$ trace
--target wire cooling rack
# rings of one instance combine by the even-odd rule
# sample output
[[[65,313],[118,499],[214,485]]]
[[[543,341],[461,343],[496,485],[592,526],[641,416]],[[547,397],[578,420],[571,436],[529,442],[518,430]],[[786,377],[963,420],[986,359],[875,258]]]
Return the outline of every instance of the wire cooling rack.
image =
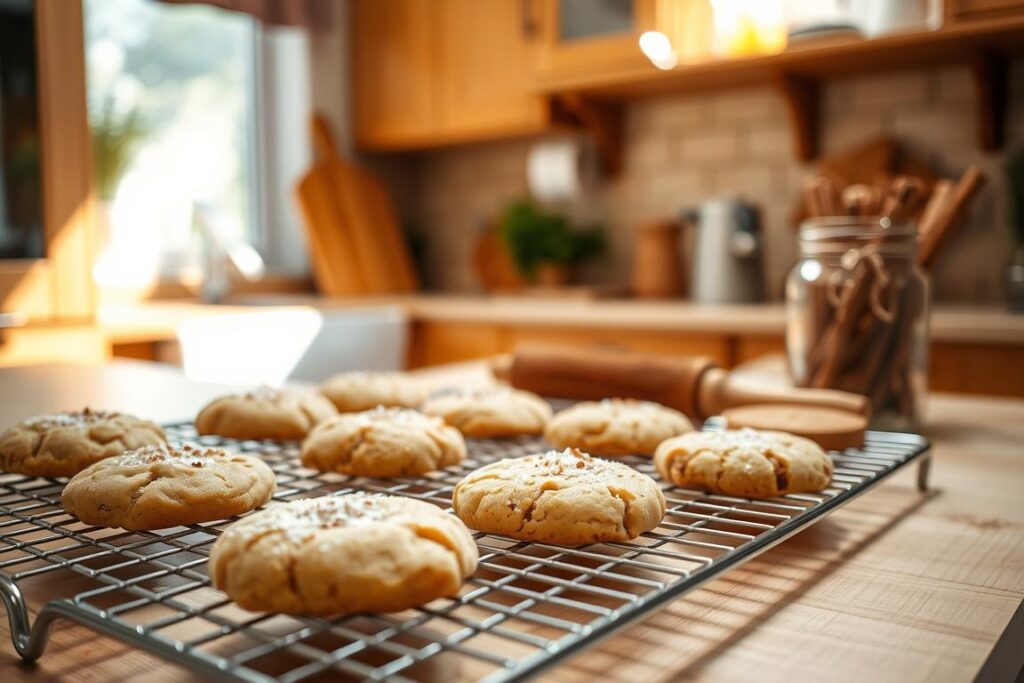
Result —
[[[533,674],[777,543],[865,491],[909,462],[920,458],[919,486],[926,487],[928,443],[917,435],[870,432],[864,449],[834,454],[835,472],[832,486],[824,492],[757,501],[666,487],[668,513],[660,526],[632,542],[595,544],[571,549],[477,533],[481,556],[479,568],[457,597],[436,600],[419,609],[385,615],[369,614],[336,619],[304,618],[243,611],[210,586],[206,559],[212,543],[230,520],[150,532],[127,531],[84,525],[63,511],[60,501],[63,480],[0,475],[0,595],[6,604],[15,648],[26,660],[41,657],[53,622],[61,618],[77,622],[215,679],[250,681],[373,680],[514,680]],[[374,480],[319,473],[301,467],[297,444],[198,437],[189,424],[169,427],[170,439],[219,446],[262,456],[278,476],[276,499],[285,500],[363,490],[413,497],[448,508],[452,489],[466,472],[499,458],[529,454],[545,447],[539,438],[469,441],[470,457],[461,465],[418,478]],[[649,458],[624,458],[642,472],[653,472]],[[48,595],[44,604],[31,603],[33,591]]]

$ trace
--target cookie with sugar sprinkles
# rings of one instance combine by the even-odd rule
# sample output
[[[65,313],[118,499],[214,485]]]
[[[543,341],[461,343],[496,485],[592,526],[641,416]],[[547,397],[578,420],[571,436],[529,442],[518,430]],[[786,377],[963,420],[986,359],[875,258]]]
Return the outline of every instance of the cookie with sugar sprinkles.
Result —
[[[426,400],[420,409],[425,413],[438,416],[470,438],[496,438],[540,434],[551,417],[552,409],[546,401],[533,393],[506,387],[468,387],[445,390],[437,393]]]
[[[423,605],[437,598],[457,594],[464,580],[475,571],[479,553],[470,533],[459,520],[431,503],[395,496],[358,493],[293,501],[275,505],[234,523],[223,532],[211,549],[209,568],[214,584],[244,609],[302,615],[342,615],[360,612],[392,612]]]
[[[663,479],[683,488],[694,488],[748,498],[770,498],[791,493],[820,491],[830,486],[833,470],[831,458],[819,445],[808,439],[788,433],[745,428],[737,430],[693,432],[667,440],[657,447],[654,458],[655,467]]]
[[[423,474],[459,463],[466,457],[466,445],[461,433],[436,416],[429,416],[414,410],[379,406],[374,409],[358,413],[344,413],[317,426],[303,442],[301,454],[303,464],[310,468],[356,476],[381,477],[396,477]]]
[[[34,476],[54,477],[74,475],[94,463],[128,450],[166,442],[166,437],[161,427],[153,422],[118,412],[86,409],[81,411],[65,412],[33,417],[9,428],[0,435],[0,470]]]
[[[317,425],[336,415],[337,411],[333,404],[321,394],[286,388],[275,388],[263,386],[242,393],[227,395],[216,399],[203,408],[196,417],[195,426],[199,435],[217,435],[230,438],[247,439],[297,440],[303,438]]]
[[[665,498],[654,479],[624,464],[593,457],[576,449],[566,449],[497,461],[471,472],[454,488],[452,501],[455,513],[470,527],[476,530],[526,540],[569,546],[608,541],[626,541],[654,528],[661,522],[666,510]]]
[[[276,484],[273,471],[260,459],[217,448],[160,444],[134,450],[98,462],[73,477],[64,488],[62,501],[66,510],[86,524],[135,530],[166,528],[217,520],[245,513],[267,502],[273,494]]]

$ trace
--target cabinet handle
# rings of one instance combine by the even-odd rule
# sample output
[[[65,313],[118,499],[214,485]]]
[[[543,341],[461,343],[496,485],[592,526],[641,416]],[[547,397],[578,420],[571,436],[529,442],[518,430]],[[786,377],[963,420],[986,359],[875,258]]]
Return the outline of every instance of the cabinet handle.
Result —
[[[20,327],[24,326],[26,324],[28,317],[26,313],[21,311],[15,311],[17,312],[0,313],[0,329],[6,329]]]
[[[534,5],[533,0],[520,0],[521,28],[523,37],[527,39],[533,39],[537,34],[538,28],[538,24],[534,15],[533,9]]]

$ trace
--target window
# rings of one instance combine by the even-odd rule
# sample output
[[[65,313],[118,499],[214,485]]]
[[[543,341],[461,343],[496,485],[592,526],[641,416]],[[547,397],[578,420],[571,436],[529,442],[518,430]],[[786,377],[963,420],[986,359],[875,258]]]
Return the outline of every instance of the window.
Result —
[[[0,260],[44,257],[39,158],[39,128],[37,104],[35,25],[31,0],[9,0],[0,4]]]
[[[267,92],[264,71],[276,74],[275,62],[283,60],[292,71],[307,69],[304,38],[296,28],[291,41],[278,30],[266,31],[251,16],[200,5],[173,5],[145,0],[85,0],[86,58],[90,125],[93,131],[102,224],[106,225],[105,245],[95,272],[100,284],[129,285],[146,281],[158,273],[165,275],[194,271],[202,258],[203,238],[193,217],[193,206],[212,206],[221,239],[252,243],[272,265],[275,255],[266,253],[268,246],[286,241],[273,231],[297,231],[297,220],[287,212],[275,208],[282,197],[290,197],[293,178],[265,166],[283,140],[300,149],[307,145],[305,129],[269,130],[282,116],[274,115],[276,92]],[[271,77],[272,83],[307,80],[306,73],[289,73],[290,78]],[[289,105],[308,115],[308,103],[300,95]]]

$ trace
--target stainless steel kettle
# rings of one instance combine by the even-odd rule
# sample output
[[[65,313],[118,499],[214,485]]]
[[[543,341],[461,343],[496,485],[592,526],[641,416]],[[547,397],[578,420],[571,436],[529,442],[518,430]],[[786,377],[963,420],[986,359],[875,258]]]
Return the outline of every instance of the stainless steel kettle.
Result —
[[[696,229],[692,259],[691,298],[701,303],[745,303],[762,301],[764,292],[762,259],[763,248],[759,213],[756,207],[737,199],[715,199],[704,202],[699,209],[684,212],[684,218],[692,222]]]

